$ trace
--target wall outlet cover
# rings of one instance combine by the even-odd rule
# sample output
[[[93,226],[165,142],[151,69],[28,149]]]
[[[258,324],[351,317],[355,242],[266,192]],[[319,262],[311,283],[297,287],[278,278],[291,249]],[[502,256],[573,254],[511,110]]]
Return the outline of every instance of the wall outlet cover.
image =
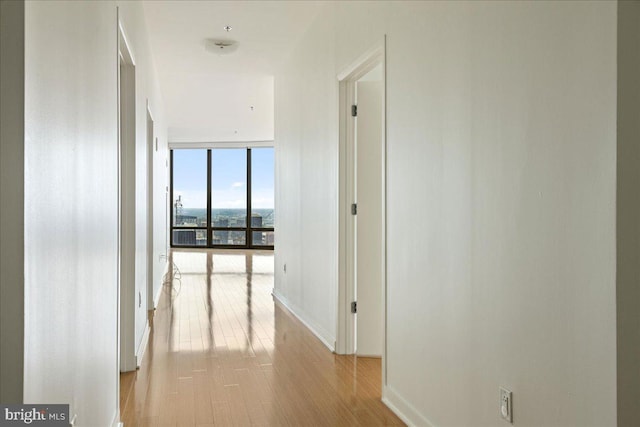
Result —
[[[500,390],[500,414],[501,418],[511,423],[513,422],[512,403],[512,392],[506,389],[501,387]]]

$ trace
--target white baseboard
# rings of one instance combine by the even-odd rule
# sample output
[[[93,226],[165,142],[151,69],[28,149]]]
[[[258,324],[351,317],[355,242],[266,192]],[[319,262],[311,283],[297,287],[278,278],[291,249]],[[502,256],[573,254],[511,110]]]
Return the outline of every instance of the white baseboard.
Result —
[[[140,364],[144,356],[147,346],[149,338],[150,330],[150,326],[148,320],[145,323],[145,327],[143,335],[136,354],[136,367],[140,367]]]
[[[382,356],[379,354],[364,354],[356,353],[356,357],[367,358],[382,359]]]
[[[122,427],[125,425],[121,422],[120,421],[119,410],[116,410],[116,411],[112,419],[111,426],[112,427]]]
[[[390,409],[404,422],[410,427],[436,427],[436,425],[431,422],[421,414],[409,403],[390,386],[386,386],[383,390],[382,402]]]
[[[335,337],[332,337],[320,327],[309,320],[302,315],[302,311],[292,304],[274,289],[272,294],[276,301],[283,306],[319,339],[330,351],[335,352]]]

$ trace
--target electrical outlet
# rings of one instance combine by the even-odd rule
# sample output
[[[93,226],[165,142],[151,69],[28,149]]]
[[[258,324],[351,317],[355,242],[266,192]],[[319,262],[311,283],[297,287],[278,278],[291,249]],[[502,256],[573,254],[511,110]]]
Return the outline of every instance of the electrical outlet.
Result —
[[[512,403],[512,392],[508,390],[501,387],[500,390],[500,412],[501,418],[511,423],[513,422]]]

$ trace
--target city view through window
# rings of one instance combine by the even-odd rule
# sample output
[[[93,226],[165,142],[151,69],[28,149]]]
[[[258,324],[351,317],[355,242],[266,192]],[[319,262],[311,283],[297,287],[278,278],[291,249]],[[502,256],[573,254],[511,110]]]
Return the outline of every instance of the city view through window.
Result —
[[[172,180],[171,184],[172,200],[172,246],[195,247],[251,247],[272,248],[274,244],[274,151],[272,147],[262,147],[247,149],[226,148],[214,149],[172,149]]]

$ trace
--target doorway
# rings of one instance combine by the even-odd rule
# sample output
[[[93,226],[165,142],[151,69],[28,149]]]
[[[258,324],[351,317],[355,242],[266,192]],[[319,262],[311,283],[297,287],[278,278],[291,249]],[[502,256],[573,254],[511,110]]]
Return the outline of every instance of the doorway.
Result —
[[[135,63],[121,25],[118,27],[118,54],[119,58],[118,81],[119,112],[118,116],[119,130],[118,152],[119,188],[119,252],[118,256],[119,282],[119,362],[120,372],[126,372],[135,370],[137,365],[135,353],[135,194],[135,167],[136,159],[135,140],[136,136],[135,125],[136,120],[135,107],[135,76],[136,70]]]
[[[336,352],[340,354],[354,354],[361,357],[382,357],[383,390],[386,382],[385,355],[386,223],[386,184],[385,45],[383,41],[357,60],[339,76],[340,125],[339,210],[339,302]]]
[[[382,187],[383,179],[383,132],[382,63],[378,63],[372,70],[355,82],[355,103],[357,110],[353,119],[355,123],[355,216],[355,292],[356,344],[355,353],[359,356],[382,357],[383,331],[382,292],[383,288],[382,249],[382,231],[383,193]]]

